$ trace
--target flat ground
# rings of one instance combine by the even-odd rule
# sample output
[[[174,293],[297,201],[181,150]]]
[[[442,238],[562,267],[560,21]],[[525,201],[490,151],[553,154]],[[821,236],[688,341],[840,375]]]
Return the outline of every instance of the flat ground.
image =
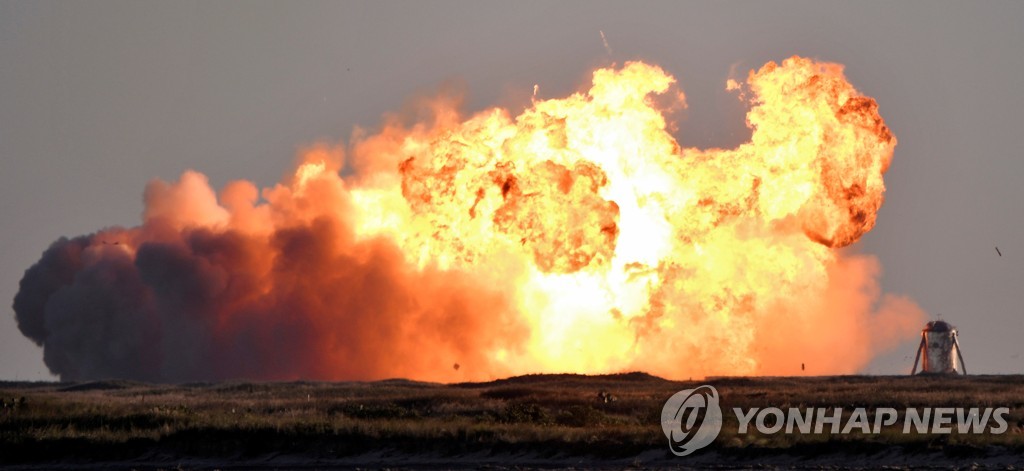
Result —
[[[398,380],[371,382],[232,383],[157,385],[118,381],[75,383],[0,383],[0,396],[6,404],[0,411],[0,466],[69,469],[95,467],[131,469],[172,468],[418,468],[422,469],[623,468],[815,468],[940,467],[1007,468],[1024,465],[1024,376],[904,377],[712,378],[698,382],[674,382],[639,373],[606,376],[554,375],[525,376],[490,382],[445,385]],[[855,407],[904,409],[908,407],[990,407],[1009,407],[1008,430],[1002,434],[901,434],[901,425],[884,429],[878,434],[738,434],[733,407],[841,407],[848,413]],[[724,417],[723,431],[711,446],[682,459],[671,454],[660,426],[661,406],[674,392],[701,384],[713,384],[721,394]]]

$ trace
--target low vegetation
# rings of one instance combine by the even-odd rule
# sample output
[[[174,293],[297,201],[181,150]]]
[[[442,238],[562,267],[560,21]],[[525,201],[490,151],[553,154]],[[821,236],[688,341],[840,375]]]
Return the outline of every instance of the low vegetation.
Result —
[[[400,380],[332,383],[308,382],[157,385],[118,381],[75,383],[0,383],[0,464],[70,461],[101,462],[188,457],[237,460],[272,455],[298,455],[320,460],[380,453],[405,456],[461,457],[528,454],[538,459],[584,456],[596,459],[626,459],[646,454],[671,458],[659,421],[663,402],[676,391],[704,383],[716,385],[721,395],[725,424],[713,447],[715,453],[732,456],[762,456],[783,453],[805,456],[826,453],[873,453],[896,448],[901,453],[936,452],[964,456],[985,455],[995,446],[1014,454],[1024,450],[1024,376],[914,377],[714,378],[701,382],[672,382],[640,373],[604,376],[554,375],[523,376],[491,382],[443,385]],[[842,407],[846,410],[858,407],[990,407],[1011,407],[1006,434],[902,434],[894,428],[878,434],[738,434],[732,407]]]

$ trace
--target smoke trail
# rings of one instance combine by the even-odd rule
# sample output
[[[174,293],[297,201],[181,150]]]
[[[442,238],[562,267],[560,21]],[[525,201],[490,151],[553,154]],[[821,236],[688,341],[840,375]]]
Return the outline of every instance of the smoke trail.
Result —
[[[612,55],[613,53],[612,49],[611,48],[603,30],[602,30],[600,31],[599,31],[602,42],[603,45],[605,50],[608,55]]]

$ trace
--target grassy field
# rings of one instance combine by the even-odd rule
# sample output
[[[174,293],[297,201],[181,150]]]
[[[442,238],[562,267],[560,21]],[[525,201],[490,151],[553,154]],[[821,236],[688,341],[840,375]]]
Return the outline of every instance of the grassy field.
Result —
[[[849,456],[877,456],[876,465],[895,461],[914,464],[914,459],[1004,463],[1024,454],[1024,376],[912,377],[717,378],[699,382],[672,382],[640,373],[605,376],[553,375],[524,376],[491,382],[445,385],[396,380],[364,383],[236,383],[156,385],[117,381],[81,383],[0,383],[0,465],[119,463],[142,464],[190,460],[196,468],[213,463],[269,463],[280,466],[274,457],[292,457],[287,463],[324,463],[369,465],[393,462],[410,466],[424,462],[473,467],[482,463],[523,462],[564,467],[567,463],[615,463],[633,466],[684,464],[704,467],[723,462],[741,466],[797,462],[817,464]],[[902,434],[896,425],[876,434],[738,434],[732,407],[835,407],[852,408],[981,407],[1011,407],[1005,434]],[[718,387],[725,413],[723,431],[710,447],[682,460],[670,455],[660,424],[661,406],[675,391],[707,383]]]

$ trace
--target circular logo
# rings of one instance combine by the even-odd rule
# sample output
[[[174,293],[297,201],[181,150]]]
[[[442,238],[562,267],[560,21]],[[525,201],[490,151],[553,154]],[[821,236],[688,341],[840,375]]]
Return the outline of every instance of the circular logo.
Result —
[[[713,386],[703,385],[696,388],[679,391],[669,398],[664,405],[662,413],[662,428],[669,441],[670,450],[677,456],[686,456],[710,444],[719,435],[722,425],[722,414],[717,390]]]

